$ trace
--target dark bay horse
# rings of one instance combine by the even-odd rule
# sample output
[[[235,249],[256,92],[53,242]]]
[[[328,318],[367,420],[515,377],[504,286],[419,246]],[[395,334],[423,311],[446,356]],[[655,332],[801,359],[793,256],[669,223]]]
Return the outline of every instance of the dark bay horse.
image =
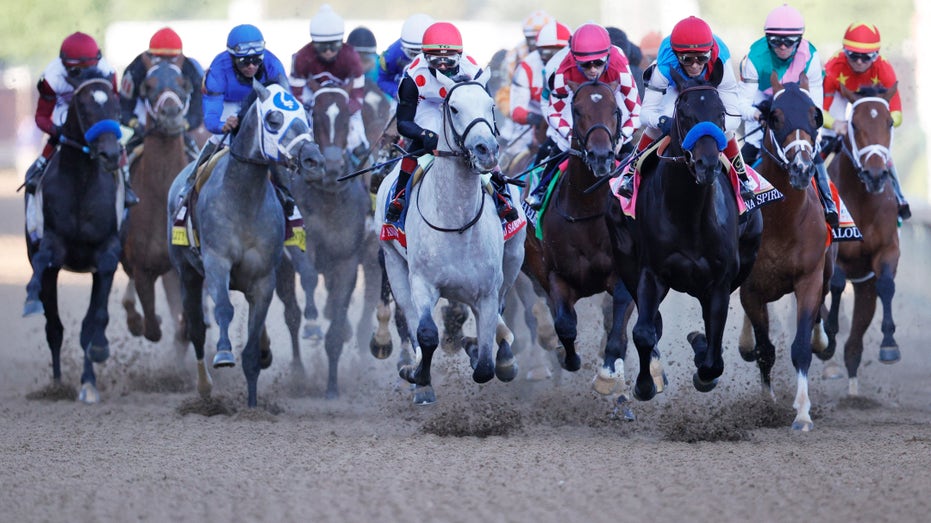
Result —
[[[897,203],[890,180],[891,150],[893,131],[888,102],[896,92],[897,85],[889,89],[863,90],[853,93],[843,87],[840,94],[852,102],[852,112],[842,153],[836,155],[829,167],[829,173],[863,236],[863,242],[842,242],[838,247],[837,265],[830,284],[831,306],[825,326],[829,339],[828,352],[833,353],[835,349],[841,295],[847,280],[853,281],[854,307],[850,333],[844,347],[844,358],[849,380],[849,395],[858,395],[857,371],[863,355],[863,337],[874,316],[877,298],[881,301],[883,311],[881,329],[883,336],[879,352],[879,362],[892,364],[900,360],[900,350],[894,338],[895,326],[892,315],[892,301],[895,291],[895,278],[900,252],[897,224]]]
[[[236,365],[228,330],[234,313],[229,290],[241,290],[249,303],[248,334],[242,354],[242,366],[247,382],[249,408],[257,405],[257,382],[260,370],[271,363],[271,351],[261,355],[260,344],[268,309],[276,284],[277,269],[282,257],[285,229],[284,215],[267,173],[271,164],[305,172],[315,169],[320,160],[319,150],[312,140],[303,107],[290,92],[276,84],[265,87],[254,81],[255,102],[241,114],[238,132],[232,138],[228,153],[219,159],[210,177],[204,182],[191,213],[197,227],[199,248],[171,244],[168,255],[181,278],[183,306],[188,335],[194,346],[198,370],[198,389],[202,395],[208,395],[212,386],[204,362],[205,326],[202,293],[204,284],[215,305],[214,315],[219,327],[219,338],[213,364],[215,368]],[[167,231],[170,240],[173,220],[193,162],[178,175],[169,191]]]
[[[155,282],[160,276],[175,324],[177,340],[185,340],[185,328],[181,322],[181,297],[177,273],[173,270],[168,254],[168,245],[162,233],[167,219],[166,205],[169,189],[175,177],[191,160],[186,153],[184,137],[186,117],[192,91],[195,87],[182,73],[180,67],[167,60],[153,64],[146,62],[149,71],[139,89],[146,111],[145,136],[143,142],[144,151],[131,164],[132,183],[140,197],[140,203],[130,209],[122,260],[123,267],[130,278],[123,300],[129,331],[135,336],[143,335],[150,341],[160,341],[162,334],[160,323],[155,311]],[[142,316],[137,312],[135,302],[136,293],[142,306]]]
[[[752,271],[740,288],[740,299],[748,322],[752,324],[755,342],[739,344],[741,356],[748,361],[758,361],[763,389],[774,397],[770,374],[775,361],[775,348],[770,337],[767,304],[793,292],[797,307],[795,337],[791,346],[791,358],[797,374],[797,390],[794,403],[797,413],[791,428],[801,431],[809,431],[814,427],[810,415],[811,401],[808,392],[808,373],[812,358],[812,332],[817,329],[820,333],[820,310],[833,269],[836,247],[832,245],[817,192],[812,182],[818,129],[823,125],[821,112],[806,90],[808,82],[780,84],[774,72],[772,80],[774,94],[770,105],[761,105],[763,133],[761,173],[784,195],[784,199],[762,207],[763,233],[760,248]]]
[[[525,241],[524,271],[532,275],[548,294],[556,332],[565,354],[560,363],[568,371],[578,371],[582,362],[575,345],[577,334],[576,301],[606,291],[614,296],[613,317],[607,343],[605,365],[599,370],[595,389],[604,395],[616,391],[626,400],[623,360],[626,350],[624,313],[633,302],[617,273],[613,261],[611,241],[604,212],[612,199],[609,184],[603,184],[595,191],[585,193],[600,178],[611,175],[615,167],[615,150],[621,135],[621,113],[615,98],[615,84],[592,81],[570,86],[572,90],[573,139],[566,171],[560,175],[540,222],[543,235],[542,242],[531,230]]]
[[[309,322],[316,320],[318,312],[314,303],[314,294],[319,274],[323,275],[327,291],[324,316],[331,321],[324,336],[324,343],[328,361],[327,398],[338,398],[338,366],[343,346],[353,336],[348,316],[351,296],[356,286],[358,271],[366,253],[366,242],[376,240],[374,230],[366,224],[371,207],[371,199],[367,188],[359,177],[346,181],[336,180],[350,169],[350,163],[346,146],[350,117],[348,92],[340,87],[320,87],[315,92],[315,101],[312,113],[314,137],[323,155],[325,168],[306,172],[292,187],[304,217],[308,237],[307,264],[294,263],[300,274],[306,297],[305,320]],[[363,307],[363,318],[370,326],[378,295],[373,291]],[[377,290],[381,278],[374,275],[371,279]],[[377,270],[377,258],[373,262]]]
[[[615,260],[629,290],[635,291],[639,317],[632,334],[640,357],[640,369],[634,390],[635,398],[650,400],[658,390],[649,368],[662,333],[662,319],[658,308],[670,289],[686,293],[698,299],[702,309],[705,333],[693,332],[688,336],[697,370],[693,375],[693,385],[701,392],[713,390],[723,370],[722,345],[730,295],[750,273],[760,244],[762,218],[755,210],[739,220],[736,198],[721,153],[726,144],[724,132],[725,108],[716,88],[720,81],[718,74],[708,83],[695,79],[685,79],[674,72],[673,77],[679,93],[675,105],[669,147],[661,157],[651,156],[642,166],[635,220],[629,220],[614,206],[609,217],[613,233],[618,236]]]
[[[53,379],[58,384],[61,380],[60,352],[63,340],[63,329],[58,306],[58,275],[61,270],[93,274],[90,302],[81,326],[80,343],[85,356],[79,398],[84,403],[99,402],[93,363],[102,363],[108,358],[110,350],[106,332],[109,319],[108,298],[121,253],[120,231],[123,215],[121,185],[115,174],[122,153],[119,124],[119,102],[110,80],[95,72],[83,77],[69,79],[75,86],[66,119],[61,130],[60,148],[52,157],[35,196],[27,195],[27,213],[31,212],[29,199],[34,198],[33,212],[42,213],[44,224],[35,234],[26,234],[27,251],[34,272],[28,283],[23,316],[46,314],[46,338],[51,351]]]

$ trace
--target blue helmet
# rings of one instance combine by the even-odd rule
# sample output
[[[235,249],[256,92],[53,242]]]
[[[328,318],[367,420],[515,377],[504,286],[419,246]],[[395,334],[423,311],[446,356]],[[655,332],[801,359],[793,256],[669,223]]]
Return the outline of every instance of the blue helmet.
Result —
[[[262,55],[265,49],[265,43],[264,38],[260,30],[255,26],[248,24],[245,24],[234,27],[230,32],[227,39],[227,51],[235,57]]]

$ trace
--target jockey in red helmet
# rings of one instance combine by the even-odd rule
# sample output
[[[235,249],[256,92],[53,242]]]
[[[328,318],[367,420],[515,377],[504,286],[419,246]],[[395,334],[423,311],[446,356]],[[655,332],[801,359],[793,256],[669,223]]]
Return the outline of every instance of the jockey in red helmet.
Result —
[[[825,66],[824,95],[824,126],[827,134],[846,135],[848,129],[846,112],[849,101],[838,95],[841,85],[854,92],[863,87],[872,87],[881,86],[889,90],[898,81],[893,66],[880,55],[881,40],[879,30],[875,25],[864,22],[854,22],[847,27],[843,39],[843,49],[830,58]],[[902,191],[891,156],[888,165],[898,203],[899,216],[904,220],[911,216],[910,207]],[[889,108],[894,128],[902,124],[902,102],[898,90],[889,101]]]
[[[436,22],[427,28],[423,35],[421,53],[415,57],[406,70],[398,89],[397,126],[399,133],[410,141],[408,152],[419,152],[402,160],[392,199],[387,206],[385,219],[389,222],[398,222],[406,203],[405,188],[417,165],[417,156],[434,152],[438,148],[439,137],[434,129],[440,130],[441,120],[440,108],[450,88],[459,83],[472,81],[485,85],[488,76],[470,55],[463,56],[463,40],[460,32],[453,24],[446,22]],[[496,193],[495,201],[499,216],[511,222],[519,217],[517,212],[505,195],[503,181],[497,173],[492,173],[492,184]]]
[[[117,91],[116,72],[103,57],[97,42],[90,35],[80,32],[75,32],[64,39],[60,48],[59,57],[52,61],[43,72],[37,84],[39,98],[35,114],[35,121],[38,127],[50,136],[40,156],[27,171],[24,185],[27,193],[34,193],[47,164],[58,144],[61,136],[61,128],[66,118],[72,94],[76,86],[80,85],[80,79],[90,71],[95,70],[105,75],[111,81],[114,91]],[[128,176],[125,176],[127,206],[137,203],[138,199],[128,186]]]

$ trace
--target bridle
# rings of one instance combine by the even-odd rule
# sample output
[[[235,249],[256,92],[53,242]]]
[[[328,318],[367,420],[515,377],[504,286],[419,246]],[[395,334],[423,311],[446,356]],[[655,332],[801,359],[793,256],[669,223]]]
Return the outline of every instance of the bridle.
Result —
[[[173,102],[181,108],[181,114],[186,115],[190,107],[191,94],[187,93],[184,99],[173,89],[170,87],[161,91],[153,106],[149,98],[145,96],[144,106],[148,115],[156,122],[158,122],[158,114],[169,102]],[[180,75],[182,74],[181,68],[172,63],[167,63],[167,67],[169,67]],[[146,76],[147,79],[153,75],[159,65],[155,65],[147,71]]]
[[[789,131],[779,140],[769,121],[765,121],[761,124],[765,127],[772,150],[767,147],[764,140],[762,149],[780,168],[788,172],[793,163],[797,163],[804,167],[803,153],[808,150],[810,159],[804,173],[813,168],[813,159],[816,154],[820,154],[820,144],[815,143],[814,137],[817,133],[817,129],[805,129],[811,139],[803,139],[800,133],[804,129],[796,128],[794,139],[785,146],[781,144],[793,131]],[[774,95],[773,102],[785,91],[781,90]],[[799,91],[808,94],[806,90],[800,88]],[[791,158],[788,156],[793,153]]]
[[[588,165],[590,156],[588,142],[594,132],[599,131],[604,131],[609,137],[611,144],[611,150],[615,151],[620,138],[620,132],[623,124],[622,119],[622,115],[619,107],[615,107],[614,112],[616,124],[614,133],[606,124],[600,122],[588,128],[586,132],[581,133],[577,127],[579,111],[577,109],[575,104],[578,94],[584,87],[589,86],[596,88],[599,86],[606,86],[608,85],[596,79],[584,83],[578,86],[573,96],[573,103],[571,108],[573,119],[572,133],[579,145],[579,149],[570,148],[569,153],[579,157]],[[613,96],[613,93],[609,93],[603,96]]]
[[[681,137],[677,145],[682,152],[682,155],[668,156],[658,153],[657,157],[663,161],[685,164],[691,168],[694,162],[692,149],[699,138],[706,136],[712,136],[718,142],[719,150],[723,150],[724,135],[719,126],[709,121],[700,122],[691,128],[687,133],[683,133],[681,120],[678,116],[680,112],[680,103],[686,94],[699,91],[717,91],[716,87],[709,85],[698,85],[684,88],[676,98],[673,115],[675,128],[675,136]]]
[[[77,107],[72,107],[77,117],[79,128],[83,134],[82,141],[68,137],[62,132],[60,139],[61,144],[75,148],[87,155],[92,160],[96,160],[99,151],[94,142],[103,134],[110,133],[119,138],[122,134],[119,123],[116,119],[103,119],[87,127],[81,110]],[[104,103],[111,100],[114,94],[110,81],[102,78],[92,78],[81,83],[74,90],[72,96],[72,106],[81,91],[90,86],[98,83],[106,86],[107,98]]]
[[[485,174],[476,170],[475,160],[474,155],[465,147],[465,140],[476,125],[485,124],[496,138],[500,134],[494,121],[489,122],[485,117],[473,119],[461,133],[455,128],[451,108],[449,103],[454,91],[464,86],[478,86],[484,90],[486,88],[481,83],[473,81],[467,81],[453,85],[449,90],[442,104],[443,126],[444,137],[448,143],[452,144],[459,150],[449,151],[437,151],[437,156],[451,156],[464,158],[468,163],[472,171],[478,174]],[[448,129],[452,136],[452,141],[449,140],[449,136],[446,135]]]
[[[848,126],[847,135],[850,147],[847,147],[847,142],[844,142],[842,149],[856,169],[862,180],[864,171],[863,164],[875,155],[879,156],[882,160],[884,165],[889,165],[891,162],[891,149],[894,135],[890,129],[890,138],[888,146],[877,144],[869,144],[861,148],[856,144],[856,136],[854,124],[852,116],[854,111],[858,105],[869,102],[873,102],[882,104],[888,112],[889,106],[888,102],[885,98],[871,96],[858,99],[851,104],[849,110],[851,116],[848,121]]]

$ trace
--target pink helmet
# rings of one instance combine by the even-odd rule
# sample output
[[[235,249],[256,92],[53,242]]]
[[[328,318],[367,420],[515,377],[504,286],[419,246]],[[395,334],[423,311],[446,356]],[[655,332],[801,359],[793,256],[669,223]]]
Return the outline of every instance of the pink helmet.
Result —
[[[804,18],[798,10],[786,4],[772,10],[768,15],[765,21],[764,30],[765,34],[782,35],[800,35],[804,32],[805,26]]]
[[[567,46],[571,36],[571,32],[567,26],[554,20],[540,28],[537,38],[537,47],[557,47],[561,48]]]
[[[576,60],[580,62],[596,59],[603,58],[608,55],[612,44],[608,33],[606,29],[598,24],[588,23],[579,27],[572,36],[570,40],[570,50]]]

